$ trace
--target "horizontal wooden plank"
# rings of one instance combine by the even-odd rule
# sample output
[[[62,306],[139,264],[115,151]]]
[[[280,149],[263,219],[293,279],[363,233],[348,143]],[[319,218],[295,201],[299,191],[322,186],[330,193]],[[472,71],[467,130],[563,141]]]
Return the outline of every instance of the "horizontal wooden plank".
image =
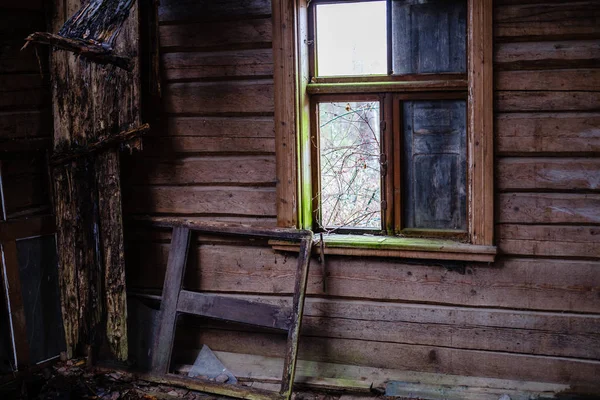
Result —
[[[165,76],[167,80],[188,79],[206,79],[261,76],[273,76],[273,60],[272,49],[268,48],[266,49],[255,49],[231,51],[202,53],[200,52],[185,52],[167,53],[162,55],[162,60]]]
[[[51,137],[53,128],[52,121],[52,115],[49,109],[41,111],[36,110],[32,111],[0,112],[0,138],[12,138],[35,137]]]
[[[313,337],[302,337],[299,347],[299,359],[306,360],[382,368],[396,368],[400,366],[405,370],[510,379],[532,380],[590,386],[597,385],[597,376],[600,372],[600,362],[565,358],[527,355],[440,347],[377,342],[361,340]],[[190,353],[188,360],[192,360],[196,352],[189,349],[199,349],[203,343],[216,351],[239,352],[271,357],[276,357],[283,353],[285,346],[285,336],[272,334],[215,330],[191,331],[187,329],[176,344]]]
[[[27,210],[50,205],[47,180],[46,175],[33,175],[26,177],[18,177],[14,179],[7,179],[3,180],[4,198],[5,209],[7,214],[21,213]]]
[[[593,226],[567,226],[545,225],[529,225],[499,224],[496,228],[496,242],[501,254],[536,256],[600,258],[600,228]]]
[[[556,70],[530,71],[500,71],[497,73],[494,81],[496,90],[503,90],[526,91],[536,90],[545,91],[577,91],[596,90],[600,91],[600,69],[560,69]]]
[[[42,105],[44,101],[49,101],[49,94],[48,89],[44,82],[43,78],[38,74],[17,74],[13,75],[0,75],[0,107],[36,107]]]
[[[126,192],[130,199],[124,203],[128,207],[126,211],[132,213],[165,214],[211,214],[232,215],[265,216],[271,217],[275,215],[275,188],[214,187],[176,186],[138,186]]]
[[[494,69],[500,69],[523,70],[533,69],[568,68],[579,68],[596,66],[600,64],[600,40],[578,40],[574,41],[532,42],[498,43],[495,45],[494,62]]]
[[[270,328],[280,329],[286,331],[289,329],[291,314],[291,307],[281,307],[276,305],[263,303],[246,299],[227,297],[211,294],[206,294],[184,290],[180,292],[176,310],[180,312],[228,321],[233,321],[246,324]]]
[[[271,14],[271,4],[269,0],[221,0],[217,2],[213,0],[161,0],[158,10],[160,22],[176,22],[194,20],[202,20],[209,21],[215,19],[240,19],[250,17],[262,16]]]
[[[195,136],[221,138],[274,138],[274,122],[273,117],[169,117],[167,123],[167,132],[154,132],[160,135],[185,136]]]
[[[578,91],[497,91],[495,94],[495,99],[496,111],[505,112],[540,111],[596,111],[600,110],[600,92]]]
[[[496,150],[498,154],[523,153],[577,153],[600,152],[600,113],[517,113],[513,114],[496,114],[495,122],[496,138]]]
[[[275,185],[275,156],[230,156],[228,157],[189,157],[164,160],[143,159],[132,165],[124,165],[124,180],[137,184],[171,185],[192,184],[248,184]]]
[[[6,38],[0,40],[0,73],[35,73],[40,71],[40,67],[44,70],[48,70],[48,49],[43,47],[21,49],[24,43],[24,39],[21,35],[12,39]],[[36,57],[36,51],[40,58]]]
[[[144,138],[144,154],[159,156],[163,156],[170,153],[196,153],[215,154],[219,153],[226,154],[244,154],[248,153],[267,154],[275,154],[275,148],[274,138],[258,138],[232,137],[184,137],[173,136],[175,137],[155,138]]]
[[[272,41],[272,23],[271,18],[259,18],[255,19],[220,22],[204,22],[179,25],[163,25],[159,27],[160,43],[164,50],[191,49],[234,49],[248,47],[267,47]]]
[[[556,394],[568,390],[569,385],[517,380],[511,380],[410,371],[401,369],[386,369],[352,365],[298,360],[295,382],[304,385],[316,385],[321,388],[336,389],[351,387],[357,389],[383,388],[391,381],[405,382],[409,390],[403,395],[410,398],[419,394],[419,398],[438,398],[441,391],[447,400],[497,400],[503,395],[509,395],[514,400],[529,400],[533,397],[552,397]],[[216,356],[237,378],[245,378],[251,381],[258,380],[254,385],[264,382],[277,382],[283,363],[283,358],[216,351]],[[358,393],[356,396],[344,395],[343,400],[365,398]],[[178,367],[178,370],[186,371],[185,367]],[[416,386],[421,391],[415,391]],[[429,388],[434,389],[427,392]]]
[[[533,190],[537,189],[552,190],[600,190],[600,158],[539,158],[498,158],[496,167],[497,188],[504,191],[511,190]]]
[[[521,311],[390,303],[382,302],[310,298],[306,301],[301,335],[310,336],[410,344],[429,345],[467,349],[568,357],[578,357],[588,359],[600,359],[600,332],[600,316],[594,315],[566,314]],[[273,305],[279,307],[290,307],[291,301],[286,297],[239,295],[218,295],[221,297]]]
[[[43,0],[22,0],[17,2],[4,2],[1,7],[3,9],[13,9],[34,10],[40,11],[44,10]]]
[[[600,194],[539,193],[504,193],[497,196],[497,223],[517,223],[550,224],[554,223],[573,224],[581,223],[596,224],[600,223]]]
[[[494,9],[494,33],[496,38],[539,38],[543,40],[552,40],[556,38],[582,38],[587,39],[600,36],[600,26],[598,22],[600,15],[600,5],[597,1],[591,0],[590,1],[553,3],[543,4],[525,4],[501,6]]]
[[[391,301],[416,302],[429,302],[441,304],[545,310],[591,312],[598,312],[598,283],[600,279],[600,263],[591,261],[544,259],[500,259],[492,266],[469,266],[465,275],[448,271],[435,263],[409,264],[393,260],[328,256],[327,261],[327,296]],[[292,292],[295,267],[295,255],[288,253],[277,253],[266,247],[254,246],[227,246],[207,245],[190,252],[186,281],[186,286],[191,290],[218,292],[236,292],[266,294],[288,294]],[[161,288],[168,252],[168,245],[157,243],[131,244],[130,259],[128,265],[128,287]],[[323,295],[322,271],[317,261],[313,260],[307,292],[312,295]],[[202,265],[198,268],[198,260],[202,260]]]
[[[166,85],[164,99],[165,111],[172,113],[198,114],[233,113],[272,113],[274,109],[274,95],[273,81],[269,79],[264,80],[217,82],[174,83]]]
[[[25,38],[27,34],[35,31],[44,30],[45,24],[43,9],[31,9],[28,7],[17,7],[1,7],[5,9],[0,10],[0,37],[5,38]]]

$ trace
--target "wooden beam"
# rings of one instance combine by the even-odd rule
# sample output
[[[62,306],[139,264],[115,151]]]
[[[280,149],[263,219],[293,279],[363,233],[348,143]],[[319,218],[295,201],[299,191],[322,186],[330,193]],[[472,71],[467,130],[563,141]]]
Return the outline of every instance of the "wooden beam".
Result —
[[[167,373],[170,366],[171,353],[174,339],[178,300],[180,293],[187,257],[190,238],[190,229],[181,227],[174,227],[173,233],[167,266],[169,272],[166,276],[163,288],[163,298],[158,319],[159,323],[157,330],[155,342],[152,349],[152,354],[151,371],[156,374],[163,374]]]
[[[138,127],[114,135],[110,135],[97,140],[92,141],[82,148],[76,148],[65,151],[54,153],[51,158],[50,161],[52,165],[57,165],[69,162],[76,158],[84,156],[107,149],[111,147],[129,142],[148,132],[150,128],[149,124],[144,124]]]
[[[36,32],[31,34],[26,38],[26,42],[22,49],[27,48],[30,43],[48,45],[63,50],[69,51],[77,55],[99,64],[104,65],[110,64],[128,71],[132,71],[134,66],[132,62],[129,58],[113,54],[113,51],[88,41],[63,37],[59,35],[46,32]]]
[[[468,152],[469,206],[468,214],[470,222],[469,227],[472,245],[493,245],[494,221],[494,185],[494,175],[493,166],[494,158],[493,135],[493,38],[492,30],[493,24],[493,7],[492,0],[470,0],[468,5],[469,11],[468,19],[470,28],[468,32],[468,73],[470,89],[469,94],[468,132]]]
[[[177,307],[177,311],[197,315],[252,325],[278,329],[288,331],[290,324],[290,310],[285,308],[279,307],[274,305],[222,296],[182,290],[179,296]]]

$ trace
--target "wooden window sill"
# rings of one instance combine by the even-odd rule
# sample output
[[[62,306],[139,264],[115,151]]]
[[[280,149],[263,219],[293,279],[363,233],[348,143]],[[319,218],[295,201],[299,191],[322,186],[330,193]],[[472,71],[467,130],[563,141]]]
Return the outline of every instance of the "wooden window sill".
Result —
[[[497,251],[495,246],[474,245],[442,239],[434,239],[378,236],[360,235],[329,234],[323,236],[324,242],[325,254],[332,255],[363,256],[373,257],[406,258],[441,260],[450,260],[480,262],[493,262]],[[281,251],[298,252],[299,248],[298,244],[284,241],[271,240],[269,243],[273,249]],[[320,247],[316,242],[313,248],[313,253],[320,254]]]

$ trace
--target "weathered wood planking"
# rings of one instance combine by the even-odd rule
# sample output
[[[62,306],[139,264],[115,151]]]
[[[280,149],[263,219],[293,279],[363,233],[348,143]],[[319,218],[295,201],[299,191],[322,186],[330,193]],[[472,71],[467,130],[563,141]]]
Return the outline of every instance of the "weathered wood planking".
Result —
[[[153,214],[157,213],[178,214],[224,214],[254,216],[275,216],[275,188],[253,187],[249,188],[243,187],[213,187],[191,186],[149,186],[147,187],[135,187],[130,189],[128,195],[131,196],[128,206],[127,211],[133,213]]]
[[[216,19],[242,19],[250,17],[267,16],[271,14],[271,2],[268,0],[221,0],[217,2],[210,0],[161,0],[160,5],[158,9],[160,22],[179,22],[192,20],[197,21],[199,20],[208,21]]]
[[[271,186],[275,186],[275,156],[240,156],[194,157],[159,159],[146,159],[140,162],[140,167],[130,168],[123,174],[129,174],[123,178],[128,179],[131,183],[160,185],[203,184],[238,184],[245,185],[249,184]]]
[[[530,154],[541,153],[579,153],[600,152],[600,113],[525,113],[503,114],[496,114],[495,124],[496,136],[495,134],[497,154],[526,153]]]
[[[505,43],[497,43],[495,47],[494,58],[494,68],[497,70],[546,70],[558,68],[581,68],[598,66],[600,63],[600,40],[580,40],[576,41],[527,42]]]
[[[365,340],[369,341],[438,346],[474,350],[499,351],[514,353],[600,359],[600,335],[597,330],[600,324],[600,317],[593,315],[567,314],[458,307],[436,306],[348,300],[331,300],[320,298],[309,298],[306,305],[302,331],[302,336]],[[239,295],[217,295],[224,300],[228,298],[268,304],[283,307],[290,306],[290,297]],[[228,328],[217,323],[212,327]],[[249,329],[228,327],[245,331]],[[197,294],[205,297],[213,295]],[[206,301],[200,300],[201,305]]]
[[[518,158],[498,158],[496,165],[497,186],[501,191],[531,189],[538,189],[562,191],[569,190],[600,190],[600,158]]]
[[[163,54],[162,60],[166,80],[191,79],[213,79],[217,78],[269,76],[273,76],[273,57],[271,49],[250,49],[246,50],[211,52],[206,53],[196,52],[180,52]]]
[[[502,254],[536,256],[565,257],[600,258],[600,228],[596,226],[572,226],[499,224],[496,229],[497,244]]]
[[[16,111],[4,112],[0,111],[0,138],[13,138],[36,137],[50,137],[52,130],[52,116],[49,110],[45,109],[42,111]]]
[[[528,71],[500,71],[496,74],[495,83],[496,90],[508,90],[523,91],[527,90],[554,91],[580,91],[595,90],[600,91],[600,68],[596,69],[562,69],[550,70]]]
[[[164,111],[171,113],[196,114],[214,114],[231,113],[235,114],[248,113],[273,113],[274,109],[273,96],[273,81],[269,79],[260,80],[217,82],[208,82],[174,83],[166,85],[165,90]]]
[[[499,91],[495,93],[495,111],[500,112],[548,111],[600,111],[600,91],[596,92],[582,91],[543,91]]]
[[[438,266],[404,264],[396,261],[350,258],[338,256],[328,256],[327,296],[393,301],[418,302],[428,302],[432,299],[441,304],[545,310],[588,312],[597,312],[598,284],[600,280],[600,263],[589,261],[545,259],[501,259],[492,267],[469,267],[466,275],[448,271]],[[267,247],[237,246],[211,246],[202,246],[190,255],[190,264],[186,278],[187,286],[191,290],[218,292],[238,292],[268,294],[289,294],[292,290],[295,259],[292,255],[274,252]],[[166,263],[168,247],[157,243],[151,245],[130,243],[132,250],[128,283],[135,287],[160,287]],[[323,294],[321,270],[312,269],[309,279],[308,294]],[[157,272],[151,275],[147,273],[150,265]],[[199,271],[195,263],[202,259],[202,267]]]
[[[541,193],[504,193],[497,196],[496,223],[527,223],[544,224],[553,223],[576,224],[580,223],[589,224],[600,224],[600,194]]]
[[[192,136],[222,138],[274,138],[274,124],[273,117],[169,117],[167,121],[167,130],[158,134],[168,136]]]
[[[170,137],[166,138],[144,138],[144,150],[145,154],[157,156],[163,156],[167,154],[180,153],[215,154],[217,153],[226,154],[274,154],[275,150],[274,138],[262,138],[212,137]]]
[[[48,67],[47,63],[40,63],[36,55],[36,50],[29,48],[21,51],[24,36],[18,34],[18,37],[10,38],[4,37],[0,38],[0,74],[9,73],[39,73],[41,68],[45,73]],[[37,51],[40,59],[48,59],[48,49],[38,48]]]
[[[25,109],[32,108],[37,108],[43,105],[43,103],[49,101],[49,96],[47,90],[47,85],[40,74],[6,74],[0,76],[0,108],[5,108],[14,109],[21,108]]]
[[[270,18],[255,19],[220,22],[204,22],[179,25],[161,25],[159,29],[160,35],[160,44],[164,51],[176,51],[180,49],[201,49],[208,50],[217,49],[224,50],[228,49],[233,50],[245,48],[260,47],[269,48],[272,38],[272,23]]]
[[[552,40],[556,38],[564,39],[571,38],[576,39],[580,38],[587,39],[600,37],[600,26],[597,21],[600,17],[600,5],[596,0],[577,2],[566,2],[546,4],[524,4],[501,6],[494,8],[494,34],[496,38],[517,40],[521,39],[534,40]]]
[[[597,376],[600,372],[600,362],[591,360],[515,354],[499,352],[380,342],[350,339],[311,337],[305,337],[301,339],[299,359],[382,368],[400,368],[411,371],[446,373],[461,375],[552,382],[562,382],[597,387]],[[216,351],[238,352],[273,357],[280,356],[284,346],[283,337],[274,334],[211,330],[199,331],[188,331],[176,345],[187,350],[194,348],[199,349],[203,343]]]

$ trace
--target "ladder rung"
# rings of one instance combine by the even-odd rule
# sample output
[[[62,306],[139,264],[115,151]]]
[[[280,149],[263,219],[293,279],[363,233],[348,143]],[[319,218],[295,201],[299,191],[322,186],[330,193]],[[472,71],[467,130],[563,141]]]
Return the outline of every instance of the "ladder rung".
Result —
[[[214,318],[222,320],[238,322],[258,326],[278,329],[287,331],[290,326],[290,319],[291,309],[288,307],[283,307],[224,296],[181,290],[177,307],[178,312]]]

